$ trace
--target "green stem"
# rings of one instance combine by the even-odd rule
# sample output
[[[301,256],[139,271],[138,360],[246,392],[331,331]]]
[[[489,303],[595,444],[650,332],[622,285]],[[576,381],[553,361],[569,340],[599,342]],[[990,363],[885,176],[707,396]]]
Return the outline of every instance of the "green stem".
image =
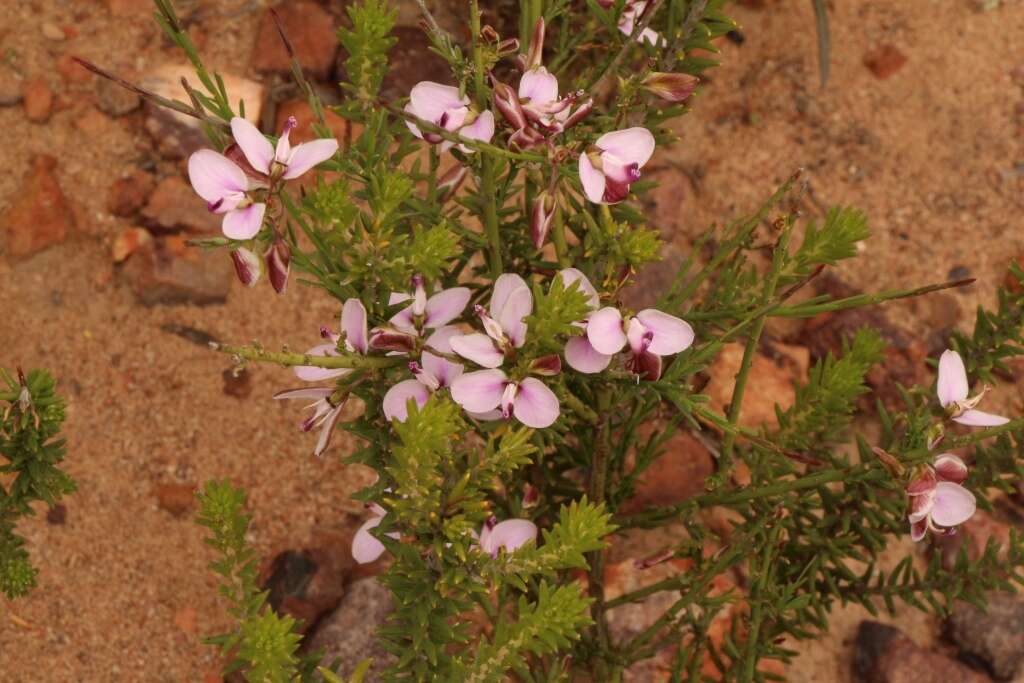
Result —
[[[379,369],[397,366],[409,361],[404,357],[386,357],[354,355],[320,356],[288,352],[273,352],[251,346],[233,346],[218,344],[210,344],[213,349],[236,357],[240,359],[277,364],[288,367],[299,366],[308,366],[331,369]]]

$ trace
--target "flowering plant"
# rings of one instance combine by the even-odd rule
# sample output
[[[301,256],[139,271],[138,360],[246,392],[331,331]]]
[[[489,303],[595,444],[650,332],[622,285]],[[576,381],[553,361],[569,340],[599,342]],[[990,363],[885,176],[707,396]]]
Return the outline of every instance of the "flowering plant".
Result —
[[[229,249],[242,282],[252,286],[265,268],[277,293],[296,275],[307,288],[286,290],[298,306],[315,294],[338,301],[341,331],[321,330],[322,343],[301,354],[252,346],[218,346],[239,361],[289,365],[306,385],[275,396],[312,402],[301,430],[321,430],[310,451],[372,467],[378,481],[357,495],[372,513],[356,535],[351,552],[361,564],[387,558],[381,579],[394,595],[395,611],[380,637],[393,660],[378,667],[389,680],[563,680],[579,675],[611,682],[647,659],[661,658],[664,679],[762,680],[792,655],[783,644],[825,628],[828,609],[847,601],[891,606],[896,598],[942,611],[956,598],[975,600],[1009,580],[1000,563],[1021,564],[1024,548],[1014,536],[1003,561],[992,548],[978,560],[916,567],[911,554],[889,574],[874,562],[890,540],[911,528],[914,539],[946,540],[985,502],[986,491],[1016,487],[1018,441],[1024,423],[979,412],[967,377],[991,378],[1019,348],[1024,298],[1004,292],[997,313],[981,312],[975,337],[954,336],[938,364],[937,403],[930,387],[907,388],[898,411],[880,405],[885,429],[878,443],[843,449],[870,369],[882,360],[883,342],[870,328],[857,331],[837,355],[820,358],[789,408],[777,408],[777,425],[754,429],[741,422],[753,366],[769,318],[810,318],[965,284],[955,282],[863,295],[790,300],[824,270],[853,255],[868,233],[865,216],[850,208],[833,208],[821,224],[803,221],[794,207],[800,174],[793,175],[756,212],[705,234],[666,289],[639,306],[629,291],[647,264],[660,258],[662,242],[637,202],[651,187],[644,168],[674,141],[668,122],[684,113],[720,37],[733,28],[719,0],[607,3],[523,2],[516,36],[482,24],[476,0],[469,5],[469,41],[463,46],[423,9],[430,42],[453,69],[450,83],[420,82],[402,103],[379,98],[395,14],[379,0],[362,0],[350,6],[351,28],[341,30],[349,99],[336,109],[362,131],[343,149],[320,124],[318,141],[290,146],[291,121],[274,142],[237,116],[220,81],[209,75],[167,0],[156,0],[162,25],[193,61],[205,92],[192,90],[193,102],[170,104],[205,121],[216,149],[196,152],[188,164],[195,193],[224,218],[224,236],[203,245]],[[240,584],[240,631],[219,641],[255,681],[313,677],[297,660],[293,622],[275,622],[256,595],[249,564],[217,564]],[[628,505],[650,471],[683,431],[698,434],[714,455],[714,472],[695,495],[657,504]],[[642,587],[613,595],[606,583],[608,552],[624,538],[641,538],[656,551],[636,569],[673,568]],[[213,545],[232,557],[245,555],[238,493],[214,485],[204,494],[203,523],[214,531]],[[742,359],[724,410],[715,410],[701,391],[703,373],[732,341],[742,344]],[[668,606],[635,633],[614,632],[615,615],[658,594],[669,596]],[[332,448],[331,437],[341,429],[362,440],[355,454]],[[324,109],[295,61],[294,72],[317,114]],[[725,527],[707,516],[714,509],[730,511]],[[712,625],[725,616],[729,625],[712,638]],[[294,188],[299,175],[317,179]]]

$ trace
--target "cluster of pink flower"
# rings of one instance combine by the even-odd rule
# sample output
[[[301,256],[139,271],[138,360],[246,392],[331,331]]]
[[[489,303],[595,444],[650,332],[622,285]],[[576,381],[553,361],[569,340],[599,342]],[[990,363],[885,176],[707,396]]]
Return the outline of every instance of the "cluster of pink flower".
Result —
[[[388,301],[392,305],[412,301],[384,324],[368,331],[367,310],[357,298],[344,303],[341,319],[342,336],[322,327],[320,333],[328,342],[307,350],[309,356],[339,355],[339,343],[348,354],[365,354],[375,351],[420,358],[407,363],[412,378],[399,381],[385,393],[381,408],[387,420],[405,421],[410,399],[421,408],[433,393],[448,388],[452,397],[472,418],[483,421],[514,418],[530,428],[549,428],[560,416],[560,399],[539,377],[553,377],[562,371],[561,357],[554,353],[518,362],[511,376],[501,369],[508,362],[520,361],[518,352],[526,343],[528,327],[525,319],[533,312],[533,294],[523,277],[506,272],[495,281],[488,308],[473,306],[484,332],[466,332],[453,323],[462,316],[472,296],[468,287],[441,289],[429,297],[422,277],[413,278],[413,293],[393,293]],[[608,368],[614,355],[628,345],[629,353],[622,364],[627,371],[651,381],[660,378],[663,357],[688,349],[695,337],[692,329],[684,320],[650,308],[627,317],[612,307],[599,308],[599,293],[581,271],[567,268],[558,274],[566,286],[576,286],[586,296],[593,313],[577,324],[585,335],[570,337],[564,350],[568,365],[581,373],[598,373]],[[301,423],[305,431],[321,425],[322,434],[313,453],[320,455],[326,448],[343,404],[333,388],[321,387],[283,391],[275,399],[313,399],[314,415]],[[296,366],[295,375],[305,381],[320,381],[345,375],[352,370]],[[482,368],[468,373],[458,359],[469,361]]]
[[[256,237],[262,228],[269,198],[279,191],[284,181],[296,179],[317,165],[331,158],[339,148],[335,139],[320,139],[292,146],[288,137],[297,124],[295,117],[289,117],[275,147],[251,122],[235,116],[230,125],[234,141],[222,154],[206,149],[195,152],[189,159],[188,170],[191,183],[197,194],[205,200],[211,212],[223,214],[222,231],[231,240],[248,241]],[[272,285],[278,293],[283,293],[287,285],[291,252],[287,244],[275,231],[264,257]],[[249,287],[255,285],[261,274],[261,259],[248,247],[238,246],[231,252],[238,278]]]
[[[976,510],[975,496],[962,485],[968,475],[968,468],[961,458],[951,453],[942,453],[934,458],[932,464],[918,467],[906,488],[912,540],[921,541],[929,531],[937,535],[953,535],[957,526],[969,520]],[[980,411],[975,408],[984,394],[985,389],[969,399],[969,384],[963,360],[957,352],[948,349],[941,355],[938,368],[937,391],[939,402],[952,420],[965,425],[990,427],[1006,424],[1009,420],[1004,417]]]

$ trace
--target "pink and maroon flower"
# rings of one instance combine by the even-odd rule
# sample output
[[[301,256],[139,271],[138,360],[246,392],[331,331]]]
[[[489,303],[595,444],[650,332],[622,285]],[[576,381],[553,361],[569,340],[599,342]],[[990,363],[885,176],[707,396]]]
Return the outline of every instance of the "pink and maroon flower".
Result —
[[[319,139],[292,146],[289,137],[291,132],[297,125],[296,117],[289,117],[275,147],[251,122],[236,116],[231,122],[232,135],[252,168],[271,178],[288,180],[297,178],[316,166],[332,157],[338,151],[338,141],[332,138]]]
[[[288,399],[313,400],[306,408],[314,408],[314,414],[302,422],[300,428],[307,433],[316,427],[320,427],[320,434],[314,450],[314,455],[319,457],[327,448],[344,405],[344,401],[334,401],[333,396],[335,389],[328,387],[311,387],[283,391],[273,395],[275,400]]]
[[[240,167],[223,155],[207,148],[191,154],[188,164],[188,172],[191,184],[198,195],[207,202],[209,211],[223,215],[222,231],[229,239],[246,240],[255,236],[261,228],[267,204],[255,200],[250,193],[263,186],[245,174]]]
[[[469,98],[460,93],[458,88],[429,81],[424,81],[415,85],[410,93],[410,101],[404,109],[418,118],[466,138],[488,143],[494,134],[494,115],[489,111],[477,113],[471,108]],[[415,136],[432,144],[440,143],[443,152],[454,145],[435,133],[423,132],[412,121],[406,121],[407,126]],[[461,143],[459,149],[467,153],[473,151]]]
[[[340,320],[342,333],[344,334],[344,347],[347,352],[366,355],[368,347],[367,312],[361,301],[351,297],[344,303]],[[293,370],[297,377],[305,381],[319,381],[336,377],[349,373],[352,370],[345,368],[323,368],[312,366],[296,366]],[[311,356],[339,356],[337,348],[342,337],[323,326],[321,336],[330,342],[311,347],[306,353]]]
[[[965,366],[962,359],[956,351],[946,350],[940,357],[938,369],[937,392],[940,403],[954,421],[971,426],[999,426],[1009,422],[1008,418],[976,410],[975,407],[980,401],[987,389],[983,388],[979,393],[968,399],[969,387]]]
[[[403,423],[408,417],[408,400],[413,399],[419,408],[423,407],[432,393],[451,386],[454,381],[464,373],[464,366],[450,361],[425,349],[421,357],[421,363],[409,362],[409,368],[415,379],[404,380],[392,386],[385,394],[382,404],[382,409],[387,420],[396,419]]]
[[[911,525],[911,537],[915,542],[922,540],[928,531],[938,535],[950,535],[955,533],[957,526],[969,520],[976,510],[976,500],[974,495],[961,485],[968,475],[968,468],[959,457],[948,453],[937,456],[931,465],[925,465],[909,483],[906,489],[909,502],[908,519]]]
[[[628,195],[631,184],[640,179],[640,170],[651,157],[655,148],[654,136],[644,127],[635,127],[604,134],[595,143],[595,150],[581,154],[579,158],[579,175],[585,194],[590,201],[603,204],[613,204],[623,201]]]

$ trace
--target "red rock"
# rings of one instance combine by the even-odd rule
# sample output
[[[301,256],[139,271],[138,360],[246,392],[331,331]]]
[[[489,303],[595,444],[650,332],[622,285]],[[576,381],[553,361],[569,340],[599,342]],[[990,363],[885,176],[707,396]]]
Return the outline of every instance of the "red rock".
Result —
[[[145,109],[144,127],[154,140],[161,155],[171,159],[183,159],[196,150],[207,145],[199,120],[187,115],[171,111],[147,101]],[[181,82],[184,76],[193,87],[198,86],[192,65],[169,61],[146,73],[141,80],[141,86],[165,98],[190,102]],[[260,83],[230,74],[222,74],[229,99],[235,107],[240,99],[245,105],[246,118],[254,123],[258,122],[262,108],[264,88]]]
[[[122,268],[121,275],[132,289],[142,304],[149,306],[167,304],[189,304],[202,305],[219,304],[225,302],[235,276],[233,267],[227,254],[207,252],[194,249],[186,256],[176,255],[169,246],[167,238],[158,238],[149,243],[142,244]]]
[[[251,375],[244,367],[239,369],[232,368],[226,369],[222,373],[223,384],[222,389],[224,394],[243,400],[249,397],[252,391]]]
[[[1024,601],[1014,594],[996,593],[989,596],[986,609],[982,610],[968,603],[960,601],[956,602],[952,612],[945,625],[946,636],[958,647],[960,656],[968,661],[982,662],[997,680],[1011,680],[1021,671],[1024,660]]]
[[[22,91],[23,104],[26,116],[31,122],[42,123],[48,120],[52,112],[53,106],[53,93],[44,79],[37,77],[24,82]]]
[[[14,196],[14,202],[0,220],[0,230],[6,230],[4,250],[12,256],[25,256],[62,242],[75,227],[73,212],[60,188],[54,173],[57,165],[56,159],[47,155],[40,155],[34,159],[23,180],[21,188]]]
[[[307,142],[318,137],[312,128],[316,120],[311,108],[306,100],[291,100],[281,104],[278,108],[276,114],[275,131],[281,131],[289,116],[294,116],[297,122],[297,126],[290,135],[290,139],[295,143]],[[332,111],[324,109],[324,117],[328,126],[336,139],[343,143],[348,137],[350,125],[348,121]]]
[[[155,180],[152,174],[141,170],[135,170],[131,175],[115,180],[108,190],[107,209],[114,216],[127,217],[136,214],[146,203],[149,196],[154,190]]]
[[[71,54],[66,53],[57,58],[55,64],[55,68],[58,73],[65,82],[71,84],[78,84],[87,83],[95,79],[95,75],[86,69],[73,59]]]
[[[863,57],[863,63],[878,79],[887,79],[902,68],[907,61],[907,57],[895,46],[888,44],[884,44],[866,53]]]
[[[152,242],[152,235],[146,230],[142,228],[128,228],[121,232],[115,239],[112,246],[112,258],[115,263],[119,263],[125,260],[132,254],[139,250],[142,246]]]
[[[141,215],[155,228],[167,230],[181,229],[194,233],[214,233],[220,231],[222,216],[209,212],[205,203],[194,191],[189,184],[178,176],[169,176],[161,181],[151,193]]]
[[[274,8],[283,31],[293,47],[296,56],[306,75],[312,79],[325,80],[330,76],[334,63],[338,44],[336,36],[336,21],[322,7],[308,0],[291,0],[279,4]],[[261,18],[251,64],[256,71],[288,74],[292,71],[290,58],[279,34],[273,17],[268,9]]]
[[[345,592],[346,577],[352,572],[356,564],[351,555],[351,544],[358,520],[352,519],[351,527],[341,531],[319,531],[301,548],[285,550],[271,555],[272,559],[261,567],[259,585],[269,591],[268,602],[273,607],[303,621],[305,628],[317,622],[320,617],[337,607]]]
[[[175,517],[182,517],[195,509],[196,503],[195,493],[197,488],[195,484],[172,483],[162,483],[154,487],[153,494],[156,498],[158,507],[168,512]]]
[[[754,358],[743,399],[739,422],[741,426],[754,428],[766,425],[771,429],[778,425],[775,407],[785,410],[794,404],[796,396],[794,383],[806,382],[810,351],[804,347],[781,344],[772,344],[773,358],[759,351]],[[735,377],[740,368],[745,346],[735,342],[724,346],[707,371],[709,381],[704,391],[710,397],[709,406],[716,411],[723,414],[727,413],[735,385]]]
[[[662,449],[662,455],[647,467],[638,479],[634,495],[620,507],[621,514],[634,514],[648,507],[675,505],[701,492],[704,487],[704,480],[714,472],[714,464],[710,452],[688,432],[678,430]]]
[[[940,653],[930,651],[920,647],[898,629],[891,626],[872,621],[862,621],[858,627],[853,660],[853,668],[863,681],[874,683],[991,683],[989,678]]]

